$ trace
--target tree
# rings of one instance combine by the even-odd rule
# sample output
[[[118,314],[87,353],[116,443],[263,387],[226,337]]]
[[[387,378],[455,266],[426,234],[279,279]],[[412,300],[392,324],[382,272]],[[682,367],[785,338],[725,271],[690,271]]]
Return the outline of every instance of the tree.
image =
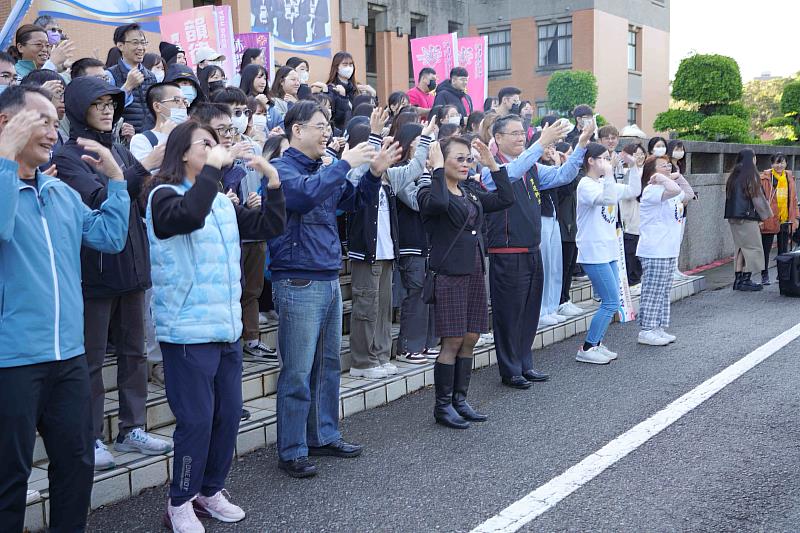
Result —
[[[780,108],[781,97],[785,86],[798,76],[794,78],[776,78],[768,80],[752,80],[744,85],[742,100],[743,104],[751,110],[751,128],[756,134],[761,135],[765,133],[767,122],[782,116]]]
[[[695,54],[684,58],[680,64],[673,83],[672,95],[675,99],[703,105],[712,104],[729,103],[740,99],[742,95],[742,82],[739,67],[735,60],[726,56],[711,54]]]
[[[563,114],[569,114],[578,105],[584,104],[595,107],[598,93],[597,81],[594,75],[588,71],[565,71],[556,71],[551,76],[547,88],[549,107]]]

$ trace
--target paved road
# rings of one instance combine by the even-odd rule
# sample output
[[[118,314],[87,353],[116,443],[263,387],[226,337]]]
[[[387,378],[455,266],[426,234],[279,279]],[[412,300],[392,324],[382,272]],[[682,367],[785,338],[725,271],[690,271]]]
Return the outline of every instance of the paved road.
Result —
[[[469,531],[764,343],[800,322],[800,301],[779,297],[776,285],[759,294],[744,294],[724,289],[708,291],[673,306],[673,331],[679,342],[665,349],[637,346],[635,324],[613,325],[605,342],[620,353],[619,360],[606,367],[580,365],[573,360],[579,341],[573,338],[536,353],[539,366],[553,375],[551,382],[518,392],[501,386],[494,366],[474,374],[471,401],[492,417],[490,421],[466,431],[448,430],[432,423],[433,390],[428,389],[342,421],[344,435],[367,446],[367,453],[357,460],[318,460],[320,475],[312,480],[289,480],[277,470],[275,447],[251,454],[234,466],[228,487],[235,501],[248,511],[248,518],[238,525],[206,524],[209,531],[320,531]],[[800,399],[799,340],[796,340],[522,529],[533,531],[800,531],[800,430],[798,426]],[[97,511],[90,516],[90,531],[158,531],[166,490],[159,487],[122,503]]]

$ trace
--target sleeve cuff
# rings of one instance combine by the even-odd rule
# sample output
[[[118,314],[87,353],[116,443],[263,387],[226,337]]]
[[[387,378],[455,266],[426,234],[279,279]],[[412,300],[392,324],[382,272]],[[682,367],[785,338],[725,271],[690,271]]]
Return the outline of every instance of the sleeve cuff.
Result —
[[[108,190],[110,194],[116,193],[122,191],[127,191],[127,182],[124,180],[120,181],[114,180],[109,180],[108,185]]]

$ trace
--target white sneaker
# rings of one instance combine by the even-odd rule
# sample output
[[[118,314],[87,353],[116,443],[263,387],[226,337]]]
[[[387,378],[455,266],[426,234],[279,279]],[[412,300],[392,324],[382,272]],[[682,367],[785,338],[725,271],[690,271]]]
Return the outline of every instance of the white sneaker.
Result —
[[[559,324],[562,323],[566,322],[568,320],[568,316],[562,315],[557,313],[553,313],[549,315],[557,320]]]
[[[658,334],[657,330],[642,330],[638,335],[637,343],[641,344],[655,346],[664,346],[670,343],[669,341]]]
[[[156,438],[145,432],[143,428],[135,428],[123,437],[120,433],[114,444],[114,450],[121,452],[131,452],[140,453],[146,455],[158,455],[167,453],[172,451],[172,444],[167,441]]]
[[[269,321],[269,320],[266,313],[260,311],[259,316],[259,325],[267,325]]]
[[[168,502],[167,508],[166,525],[175,533],[205,533],[205,529],[195,514],[193,503],[191,500],[182,505],[175,507]]]
[[[101,441],[98,438],[95,443],[95,470],[108,470],[116,467],[113,455],[108,450],[107,446]]]
[[[640,296],[641,294],[641,284],[638,284],[633,286],[629,287],[631,297],[632,296]]]
[[[618,354],[608,349],[604,344],[600,343],[597,347],[598,351],[604,355],[610,360],[616,360],[618,356]]]
[[[676,270],[673,276],[673,280],[683,281],[691,279],[691,276],[685,274],[681,272]]]
[[[364,369],[352,368],[350,370],[350,376],[354,378],[375,379],[383,379],[388,377],[387,371],[382,366],[373,367]]]
[[[539,317],[539,327],[548,327],[557,325],[559,322],[554,316],[550,315],[544,315]]]
[[[656,331],[658,335],[665,339],[670,343],[675,342],[677,338],[677,337],[668,333],[662,328],[658,328],[654,331]]]
[[[480,337],[485,343],[494,343],[494,337],[492,332],[488,332],[488,333],[481,334]]]
[[[394,375],[398,374],[398,367],[391,363],[386,363],[380,366],[386,371],[387,375]]]
[[[476,348],[484,346],[487,342],[481,335],[476,342],[475,346]]]
[[[588,351],[584,351],[582,347],[578,352],[576,356],[576,361],[585,363],[596,364],[606,364],[610,363],[610,359],[603,354],[597,347],[591,347]]]
[[[244,511],[239,507],[231,503],[223,493],[228,491],[219,491],[214,496],[208,497],[198,495],[194,501],[194,505],[201,513],[204,512],[210,515],[211,517],[223,522],[232,523],[240,521],[244,519],[246,515]]]
[[[26,505],[28,505],[37,501],[42,498],[39,492],[35,490],[31,490],[29,489],[27,490],[26,499]]]
[[[568,317],[580,316],[586,312],[585,310],[577,306],[570,301],[567,301],[559,306],[557,312],[560,316],[561,315]]]

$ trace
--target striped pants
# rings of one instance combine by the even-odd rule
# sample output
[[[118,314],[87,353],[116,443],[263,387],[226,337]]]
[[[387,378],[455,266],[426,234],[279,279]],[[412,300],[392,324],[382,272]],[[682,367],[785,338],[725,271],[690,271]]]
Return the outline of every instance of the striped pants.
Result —
[[[670,318],[670,292],[673,281],[673,275],[677,265],[677,258],[640,258],[643,272],[642,279],[639,315],[639,324],[643,330],[648,330],[668,327]]]

